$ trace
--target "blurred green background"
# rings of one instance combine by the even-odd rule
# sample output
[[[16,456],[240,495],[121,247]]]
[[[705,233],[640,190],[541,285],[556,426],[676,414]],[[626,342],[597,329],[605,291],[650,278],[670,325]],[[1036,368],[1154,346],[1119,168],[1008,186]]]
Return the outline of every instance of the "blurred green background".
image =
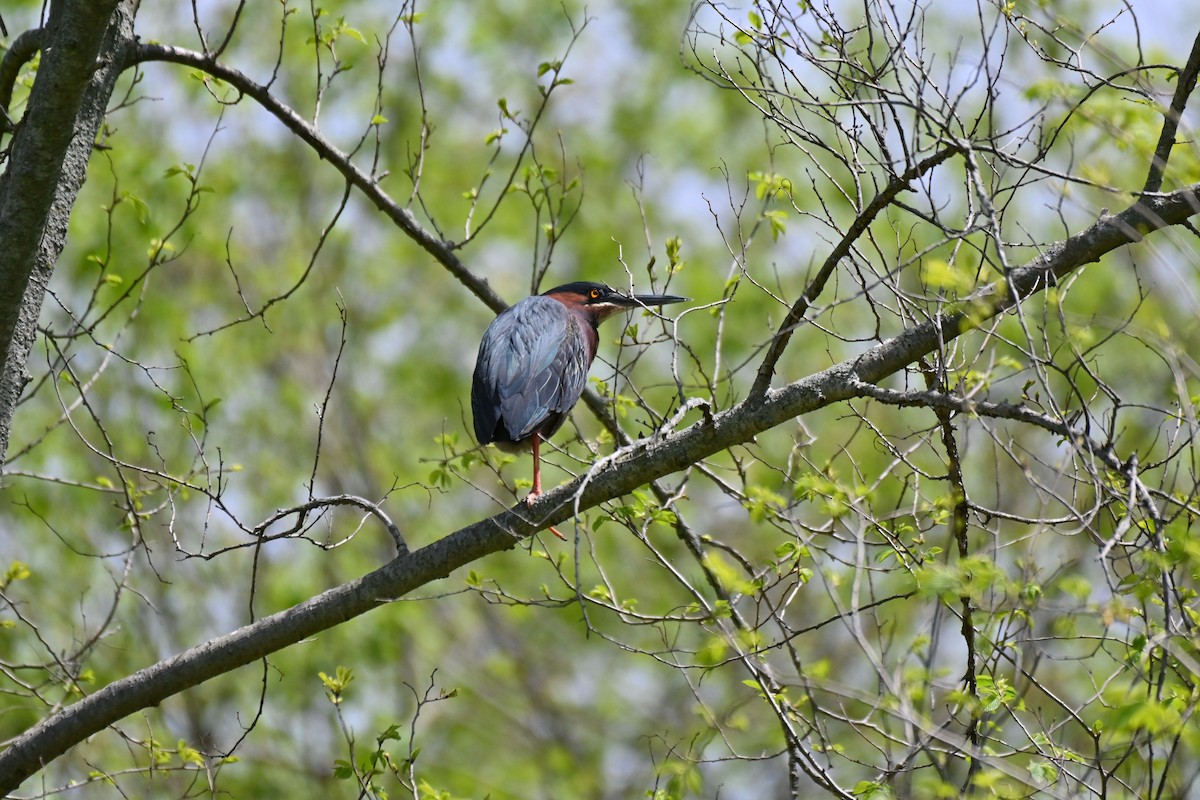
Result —
[[[369,770],[378,745],[423,798],[780,797],[792,791],[779,720],[734,655],[740,646],[780,660],[803,738],[843,785],[867,790],[921,730],[905,717],[896,686],[933,720],[964,717],[958,597],[975,598],[985,683],[976,701],[990,713],[999,761],[1034,775],[1038,765],[1109,764],[1131,796],[1168,771],[1171,795],[1196,771],[1195,674],[1173,667],[1180,703],[1159,697],[1157,724],[1112,717],[1146,692],[1155,601],[1132,560],[1102,569],[1089,535],[1113,536],[1112,505],[1060,439],[1008,422],[961,423],[978,562],[958,570],[947,530],[949,492],[934,414],[859,402],[808,415],[665,482],[686,495],[667,513],[648,491],[581,515],[563,544],[544,535],[369,614],[138,714],[61,757],[23,791],[102,797],[348,797],[414,794],[387,768],[364,790],[339,760]],[[253,548],[248,528],[315,493],[378,499],[415,549],[524,497],[530,459],[472,451],[468,396],[476,346],[493,313],[407,237],[256,103],[186,67],[148,62],[122,80],[75,213],[31,363],[36,380],[17,418],[0,508],[0,566],[15,565],[3,585],[0,741],[85,692],[375,568],[394,555],[386,531],[348,509],[329,514],[294,536]],[[417,6],[411,37],[395,3],[248,4],[222,57],[311,121],[430,229],[463,244],[457,255],[509,302],[578,278],[693,297],[674,325],[643,315],[605,325],[593,378],[629,436],[647,435],[689,397],[723,410],[746,397],[764,345],[862,203],[883,184],[869,152],[856,173],[710,79],[699,65],[735,60],[736,34],[712,9],[651,2],[449,2]],[[1127,91],[1089,91],[1089,77],[1046,60],[1073,57],[1012,14],[1102,33],[1080,46],[1087,69],[1110,75],[1137,64],[1184,63],[1196,23],[1157,7],[1096,2],[971,7],[929,2],[918,50],[941,85],[961,88],[964,119],[991,103],[991,131],[1013,130],[1014,152],[1047,143],[1046,167],[1093,185],[1024,172],[984,155],[1013,265],[1128,202],[1144,177],[1162,115]],[[1194,467],[1188,430],[1169,425],[1195,388],[1195,241],[1163,232],[1106,259],[1014,318],[951,345],[945,359],[952,386],[1110,423],[1123,458],[1137,451],[1164,493],[1190,497]],[[976,204],[957,160],[901,200],[929,213],[888,212],[846,262],[777,367],[776,386],[830,366],[919,321],[948,297],[983,283],[978,233],[951,238],[934,222],[960,223]],[[141,39],[199,49],[197,22],[215,48],[239,4],[143,2],[136,21]],[[674,513],[715,543],[709,563],[754,629],[737,643],[699,609],[716,602],[701,567],[674,533]],[[552,487],[613,449],[600,424],[581,406],[556,440],[545,481]],[[933,797],[963,782],[940,745],[898,791]],[[1169,771],[1142,748],[1117,768],[1122,732],[1174,745]],[[1191,140],[1178,148],[1166,189],[1199,179]],[[1176,516],[1181,584],[1194,586],[1189,516]],[[40,3],[11,2],[3,13],[12,36],[36,24]],[[980,795],[1027,796],[1033,789],[1003,774]],[[990,98],[970,75],[983,62],[1004,71]],[[847,153],[844,131],[812,117],[829,151]],[[571,80],[553,87],[526,153],[524,136],[555,76]],[[749,28],[762,7],[720,8]],[[925,389],[916,369],[888,386]],[[12,109],[19,114],[33,73],[26,69]],[[861,615],[844,610],[916,591]],[[1097,749],[1088,725],[1117,731]],[[834,4],[849,27],[863,8]],[[996,37],[984,57],[979,18]]]

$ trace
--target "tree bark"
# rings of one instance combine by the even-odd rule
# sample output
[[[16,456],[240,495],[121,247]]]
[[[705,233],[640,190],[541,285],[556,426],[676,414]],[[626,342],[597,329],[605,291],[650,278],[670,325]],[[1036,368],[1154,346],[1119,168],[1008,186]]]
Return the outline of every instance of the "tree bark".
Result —
[[[24,116],[16,127],[5,173],[0,178],[0,362],[0,465],[7,451],[14,412],[29,375],[25,365],[36,336],[36,326],[49,280],[65,244],[70,213],[86,177],[89,157],[118,77],[125,63],[124,53],[132,46],[136,0],[57,0],[51,6],[47,23],[40,38],[42,57]]]

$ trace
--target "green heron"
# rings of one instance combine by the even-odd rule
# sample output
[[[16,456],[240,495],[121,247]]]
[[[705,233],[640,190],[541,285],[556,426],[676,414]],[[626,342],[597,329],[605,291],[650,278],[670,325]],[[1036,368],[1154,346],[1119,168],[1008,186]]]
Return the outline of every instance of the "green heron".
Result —
[[[632,308],[659,306],[689,299],[671,295],[625,295],[602,283],[572,282],[520,301],[498,315],[485,332],[478,352],[471,395],[475,436],[482,446],[492,442],[507,453],[531,448],[533,457],[533,488],[526,501],[531,503],[541,492],[539,444],[559,429],[585,387],[587,373],[598,349],[598,325],[612,314]]]

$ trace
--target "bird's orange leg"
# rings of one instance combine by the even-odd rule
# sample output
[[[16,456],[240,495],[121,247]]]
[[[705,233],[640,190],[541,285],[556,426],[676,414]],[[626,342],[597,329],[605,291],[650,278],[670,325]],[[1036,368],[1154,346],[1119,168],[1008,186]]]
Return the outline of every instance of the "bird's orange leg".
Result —
[[[531,492],[527,499],[527,503],[535,499],[542,494],[540,467],[540,434],[534,433],[531,440],[533,461],[533,484]]]
[[[542,493],[540,469],[540,434],[534,433],[531,439],[532,452],[533,458],[533,487],[526,499],[526,504],[531,507],[534,502]],[[550,526],[549,531],[562,540],[566,541],[566,537],[561,534],[556,528]]]

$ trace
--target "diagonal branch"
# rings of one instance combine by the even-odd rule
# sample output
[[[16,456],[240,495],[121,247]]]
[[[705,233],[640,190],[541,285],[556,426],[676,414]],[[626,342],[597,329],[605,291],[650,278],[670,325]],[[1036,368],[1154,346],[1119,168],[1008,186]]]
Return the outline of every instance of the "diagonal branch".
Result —
[[[864,394],[863,385],[878,382],[1032,294],[1037,293],[1071,271],[1141,237],[1143,233],[1181,223],[1200,210],[1200,184],[1170,194],[1145,198],[1116,216],[1106,215],[1087,229],[1049,248],[1045,253],[968,300],[965,308],[915,327],[854,358],[701,420],[681,432],[641,441],[600,462],[592,471],[546,494],[529,510],[522,503],[512,510],[475,523],[344,585],[117,681],[48,718],[15,739],[0,756],[0,793],[8,793],[64,751],[131,713],[344,622],[486,556],[512,547],[538,530],[564,521],[578,510],[588,509],[753,437],[796,416]]]
[[[952,412],[947,408],[935,406],[933,410],[938,421],[947,465],[947,475],[953,504],[948,526],[955,543],[960,563],[970,556],[969,518],[969,504],[958,443],[955,435]],[[966,659],[963,681],[970,696],[978,698],[978,656],[972,600],[968,592],[960,595],[961,611],[961,628]],[[980,726],[981,718],[979,708],[971,708],[966,738],[977,749],[981,745]],[[944,387],[938,385],[937,372],[922,361],[922,369],[929,391],[944,394]],[[962,784],[969,788],[979,767],[979,763],[973,759]]]
[[[312,148],[319,157],[333,165],[349,183],[360,191],[410,238],[431,255],[458,280],[496,313],[508,306],[492,289],[487,281],[470,271],[453,251],[452,245],[429,232],[408,209],[396,203],[380,186],[376,178],[366,173],[353,163],[351,157],[325,138],[319,130],[274,96],[267,87],[256,82],[240,71],[217,62],[214,57],[175,46],[142,43],[135,48],[125,66],[152,61],[160,61],[192,67],[227,83],[244,95],[252,98]]]
[[[842,259],[849,255],[854,245],[879,215],[894,202],[898,195],[910,189],[913,182],[962,150],[956,146],[947,146],[894,177],[884,189],[878,193],[860,214],[826,258],[817,274],[789,311],[767,350],[750,393],[751,397],[763,394],[769,387],[776,365],[792,335]]]
[[[1200,74],[1200,33],[1195,40],[1186,65],[1176,76],[1176,89],[1170,105],[1164,115],[1164,121],[1145,183],[1143,191],[1147,193],[1157,192],[1161,189],[1169,156],[1174,146],[1179,123],[1188,100],[1197,83],[1197,79]]]

